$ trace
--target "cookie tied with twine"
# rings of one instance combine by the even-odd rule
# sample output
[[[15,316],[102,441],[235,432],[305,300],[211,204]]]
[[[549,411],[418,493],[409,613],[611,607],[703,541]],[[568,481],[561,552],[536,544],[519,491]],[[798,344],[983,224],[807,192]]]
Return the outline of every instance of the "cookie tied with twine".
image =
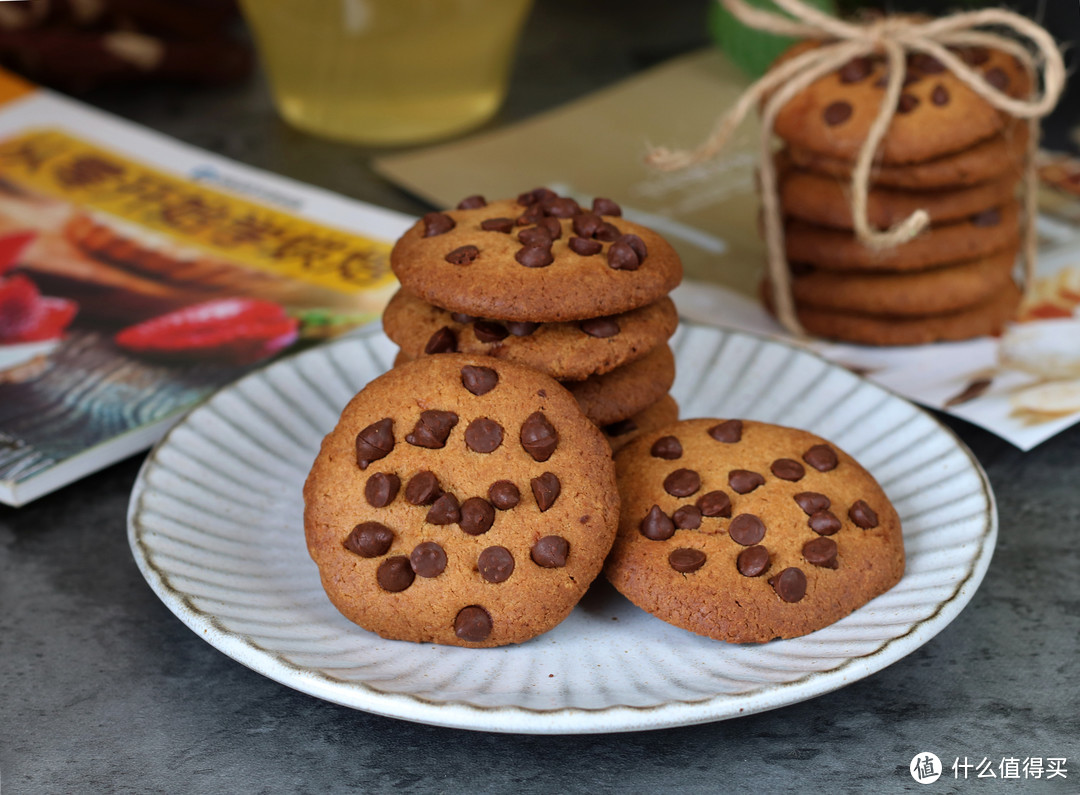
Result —
[[[1062,57],[1049,32],[1021,15],[1001,9],[987,9],[928,20],[892,15],[866,22],[843,21],[796,0],[772,0],[791,17],[751,7],[745,0],[717,0],[745,25],[774,34],[822,41],[821,45],[781,62],[751,86],[717,124],[709,138],[693,152],[655,148],[646,160],[660,170],[679,170],[717,155],[752,109],[761,105],[760,174],[768,273],[774,287],[773,296],[777,318],[792,334],[806,335],[796,316],[785,249],[783,221],[771,138],[777,116],[787,103],[811,84],[857,58],[883,54],[889,67],[880,109],[855,160],[851,181],[851,212],[857,241],[874,250],[888,249],[909,242],[929,225],[930,215],[921,208],[888,229],[875,229],[868,219],[868,200],[872,166],[898,108],[905,79],[907,55],[920,54],[933,58],[993,108],[1029,124],[1030,130],[1024,177],[1024,238],[1025,282],[1031,284],[1037,253],[1035,222],[1037,207],[1037,177],[1035,161],[1039,137],[1039,120],[1051,112],[1064,89],[1066,73]],[[1014,98],[979,74],[949,48],[986,47],[1013,55],[1042,90],[1029,99]],[[985,31],[986,26],[1009,32],[1018,38]]]

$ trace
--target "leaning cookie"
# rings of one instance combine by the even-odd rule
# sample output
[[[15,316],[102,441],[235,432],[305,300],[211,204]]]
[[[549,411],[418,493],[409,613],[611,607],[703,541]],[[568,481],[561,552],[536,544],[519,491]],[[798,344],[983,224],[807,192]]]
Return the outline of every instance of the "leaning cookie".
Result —
[[[625,597],[660,619],[696,633],[731,642],[757,642],[801,636],[831,624],[895,585],[905,571],[900,519],[879,484],[854,459],[830,443],[805,431],[750,421],[695,418],[643,435],[615,455],[622,508],[619,532],[604,573]]]
[[[427,354],[454,352],[484,354],[528,365],[559,380],[573,381],[608,372],[642,357],[673,334],[679,321],[675,307],[668,297],[623,314],[564,323],[513,322],[474,317],[447,311],[425,302],[402,289],[390,301],[382,318],[386,334],[412,359]]]
[[[619,504],[610,450],[599,429],[586,419],[569,393],[551,378],[523,366],[479,356],[447,354],[405,364],[374,380],[347,405],[336,428],[326,437],[304,487],[306,541],[330,601],[350,620],[386,638],[483,648],[522,642],[554,627],[566,617],[601,568],[616,531]]]
[[[603,426],[602,430],[613,452],[618,451],[643,434],[677,422],[679,418],[679,405],[670,395],[666,394],[657,401],[640,412],[626,419]]]

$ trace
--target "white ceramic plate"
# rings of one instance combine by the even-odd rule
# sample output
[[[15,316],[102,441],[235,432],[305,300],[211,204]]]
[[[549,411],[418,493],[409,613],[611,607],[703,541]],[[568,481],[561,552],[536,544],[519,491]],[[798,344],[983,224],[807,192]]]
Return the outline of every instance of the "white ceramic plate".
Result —
[[[349,623],[329,604],[303,542],[301,487],[324,434],[335,425],[341,408],[365,383],[389,367],[395,348],[380,332],[344,340],[278,362],[224,389],[191,413],[151,452],[134,488],[128,516],[130,544],[142,573],[166,606],[206,641],[243,664],[297,690],[356,709],[442,726],[520,733],[586,733],[651,729],[719,720],[791,704],[834,690],[894,663],[939,633],[971,599],[989,564],[996,537],[996,512],[989,484],[970,452],[929,414],[841,368],[785,344],[735,332],[684,323],[673,341],[679,373],[673,392],[685,416],[743,417],[802,427],[832,440],[860,460],[880,481],[902,517],[908,569],[898,586],[834,625],[802,638],[748,646],[727,645],[669,626],[635,607],[604,583],[597,583],[564,624],[520,646],[479,650],[386,641]]]

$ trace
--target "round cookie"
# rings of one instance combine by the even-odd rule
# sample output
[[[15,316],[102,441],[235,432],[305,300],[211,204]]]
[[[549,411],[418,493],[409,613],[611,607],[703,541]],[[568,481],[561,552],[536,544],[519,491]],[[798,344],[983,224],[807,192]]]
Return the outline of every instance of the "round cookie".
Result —
[[[1017,245],[1020,233],[1018,204],[1012,202],[962,221],[928,228],[908,243],[885,250],[874,250],[860,243],[851,232],[827,228],[797,220],[788,221],[784,230],[788,262],[805,263],[832,270],[918,270],[958,262],[984,258]]]
[[[601,428],[613,452],[618,451],[642,434],[677,422],[679,418],[679,405],[670,395],[664,395],[660,400],[633,416],[621,421],[609,424]]]
[[[674,303],[666,296],[655,302],[623,314],[568,323],[505,323],[495,320],[476,318],[446,311],[423,301],[400,289],[387,306],[383,318],[384,331],[411,358],[448,349],[466,353],[484,354],[528,365],[559,380],[582,380],[594,374],[602,374],[640,358],[669,338],[676,329],[678,318]]]
[[[797,317],[806,331],[811,335],[847,342],[872,345],[919,345],[942,341],[955,341],[990,335],[999,335],[1014,316],[1020,301],[1020,289],[1010,282],[988,301],[956,312],[918,317],[906,317],[823,310],[806,307],[797,307]]]
[[[903,164],[926,161],[964,150],[998,133],[1010,123],[1010,118],[990,105],[937,60],[923,53],[907,58],[905,81],[897,110],[878,150],[880,163]],[[775,123],[775,134],[794,146],[842,160],[855,161],[879,112],[884,95],[887,64],[883,55],[854,59],[835,72],[818,79],[794,97],[779,111]],[[968,48],[956,53],[983,79],[1013,98],[1026,98],[1030,91],[1030,80],[1021,64],[1011,54],[983,48]],[[819,41],[797,43],[782,56],[780,62],[822,45]]]
[[[884,188],[872,188],[868,195],[867,216],[870,224],[877,229],[887,229],[903,221],[919,209],[928,212],[932,225],[959,221],[1005,204],[1015,198],[1017,179],[1009,178],[948,190],[904,190]],[[851,210],[851,187],[850,182],[804,170],[787,169],[780,180],[781,203],[786,215],[808,222],[837,229],[852,230],[854,226]]]
[[[370,382],[346,407],[337,426],[325,439],[304,487],[306,541],[330,600],[350,620],[387,638],[473,647],[520,643],[548,630],[565,618],[600,570],[616,530],[619,504],[610,450],[600,431],[584,417],[573,398],[555,380],[523,366],[486,357],[451,354],[427,357],[403,365]]]
[[[455,210],[425,215],[397,241],[391,254],[391,266],[404,288],[425,301],[453,312],[517,322],[548,322],[571,321],[620,314],[657,301],[681,282],[682,265],[675,251],[658,233],[622,218],[620,208],[608,199],[596,199],[591,213],[570,199],[541,188],[512,199],[486,203],[479,197],[471,197]]]
[[[800,270],[792,279],[792,291],[797,305],[833,311],[902,316],[924,316],[954,312],[986,301],[1003,290],[1011,283],[1017,252],[1016,246],[984,259],[918,271],[884,272],[856,271],[852,272],[821,270],[810,267],[805,271]],[[771,289],[766,282],[765,290]]]
[[[598,425],[604,426],[633,416],[659,400],[673,386],[675,375],[675,362],[673,353],[666,343],[656,348],[643,358],[601,375],[592,376],[582,381],[562,382],[564,386],[570,391],[587,417]]]
[[[604,573],[623,596],[660,619],[688,630],[720,640],[742,643],[800,636],[831,624],[895,585],[904,573],[904,554],[899,517],[874,478],[853,459],[833,444],[805,431],[749,421],[694,418],[644,434],[615,456],[622,507],[619,531]]]
[[[1029,132],[1027,122],[1015,122],[1000,133],[959,152],[922,162],[891,166],[876,161],[871,170],[871,185],[902,189],[927,190],[967,186],[1008,177],[1018,179],[1023,175]],[[783,149],[783,157],[798,167],[850,181],[855,165],[853,161],[833,158],[794,146]]]

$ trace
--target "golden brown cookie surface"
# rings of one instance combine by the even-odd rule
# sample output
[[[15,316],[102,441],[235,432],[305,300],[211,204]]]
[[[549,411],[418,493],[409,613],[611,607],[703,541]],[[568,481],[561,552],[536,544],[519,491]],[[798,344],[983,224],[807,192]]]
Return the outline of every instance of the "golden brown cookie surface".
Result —
[[[732,642],[760,642],[803,635],[831,624],[896,584],[904,572],[904,553],[899,518],[878,483],[855,460],[834,445],[805,431],[750,421],[695,418],[643,435],[615,455],[623,510],[618,535],[605,569],[606,576],[628,599],[659,618],[699,634]]]
[[[660,399],[672,386],[675,376],[675,362],[673,353],[667,344],[663,344],[638,360],[601,375],[592,376],[582,381],[566,382],[562,383],[575,398],[588,418],[600,426],[620,421],[640,412]]]
[[[615,203],[598,199],[593,213],[572,200],[538,188],[514,199],[478,204],[483,201],[463,202],[468,208],[427,214],[399,239],[391,254],[391,266],[405,288],[427,302],[451,311],[480,317],[522,322],[572,321],[624,313],[659,300],[680,282],[683,268],[676,252],[661,236],[647,228],[624,219]]]
[[[618,499],[610,450],[599,430],[584,417],[573,398],[555,381],[524,366],[483,357],[452,354],[425,358],[398,367],[373,381],[346,406],[338,425],[325,439],[304,488],[307,545],[331,602],[350,620],[387,638],[465,646],[494,646],[521,642],[549,630],[565,618],[600,570],[617,526]]]
[[[677,422],[679,418],[679,405],[670,395],[664,395],[655,403],[625,420],[605,425],[602,430],[610,445],[613,452],[617,452],[642,434]]]
[[[427,303],[401,289],[390,301],[383,318],[385,332],[411,358],[438,351],[453,350],[464,353],[483,354],[528,365],[559,380],[575,381],[607,372],[641,358],[674,333],[679,319],[673,303],[667,296],[653,303],[620,315],[563,323],[510,323],[449,312]]]

